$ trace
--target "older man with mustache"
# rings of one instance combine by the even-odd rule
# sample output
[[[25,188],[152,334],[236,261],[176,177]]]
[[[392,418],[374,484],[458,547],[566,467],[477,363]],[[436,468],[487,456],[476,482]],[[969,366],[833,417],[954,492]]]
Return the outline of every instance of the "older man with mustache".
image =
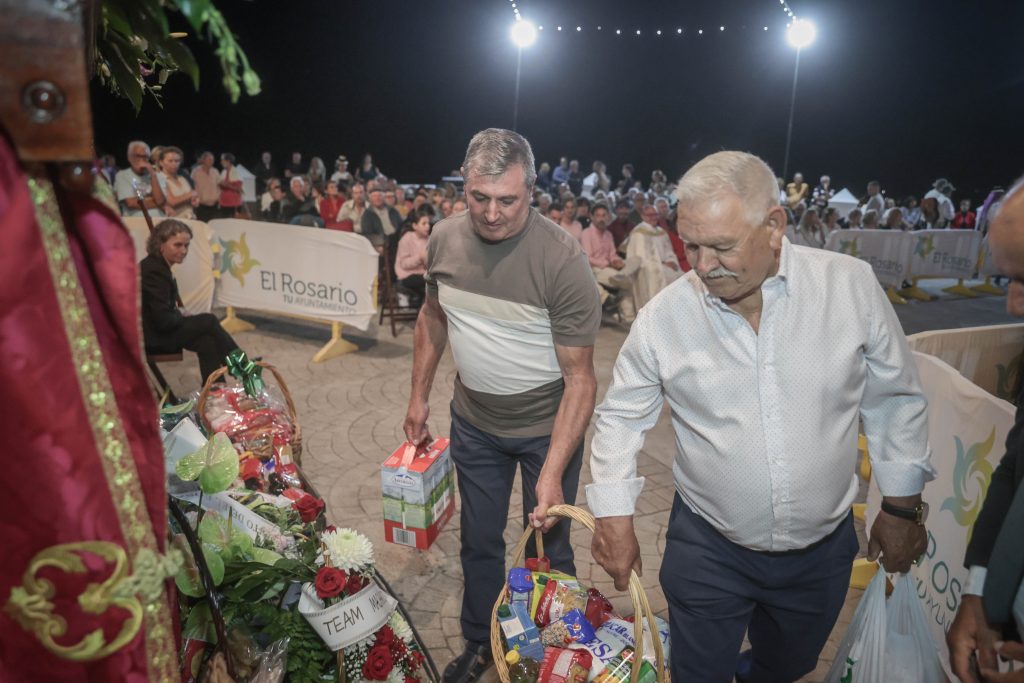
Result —
[[[926,404],[900,323],[867,264],[849,256],[791,245],[785,237],[786,213],[781,209],[774,172],[760,159],[744,152],[718,152],[697,163],[678,182],[678,229],[693,270],[664,289],[640,311],[617,360],[611,386],[598,410],[587,499],[598,521],[592,552],[620,589],[625,588],[631,569],[641,570],[632,514],[645,481],[637,475],[636,455],[668,399],[677,446],[673,469],[676,490],[660,577],[669,605],[672,646],[672,678],[677,681],[732,682],[745,632],[751,644],[749,681],[793,681],[813,669],[843,604],[858,545],[850,509],[859,488],[855,474],[859,422],[864,421],[876,479],[885,500],[871,531],[868,553],[892,572],[906,571],[926,548],[924,484],[934,476],[927,439]]]

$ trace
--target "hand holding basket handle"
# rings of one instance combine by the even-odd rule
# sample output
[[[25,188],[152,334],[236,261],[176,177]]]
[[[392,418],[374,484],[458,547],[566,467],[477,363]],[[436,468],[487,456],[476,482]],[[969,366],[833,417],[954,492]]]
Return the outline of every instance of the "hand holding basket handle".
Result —
[[[632,527],[632,521],[629,517],[628,536],[632,538],[633,547],[630,563],[627,567],[627,585],[633,605],[634,615],[635,666],[631,666],[631,683],[638,683],[644,652],[644,631],[646,627],[652,635],[649,641],[653,644],[658,683],[666,683],[664,654],[653,612],[637,573],[630,568],[635,563],[639,568],[639,549]],[[492,610],[491,623],[491,646],[497,673],[503,683],[510,683],[509,668],[503,656],[503,639],[497,617],[498,608],[507,600],[509,591],[507,581]],[[594,517],[588,512],[580,508],[568,505],[554,505],[546,510],[548,517],[566,517],[576,521],[595,532],[596,526]],[[535,535],[538,555],[543,555],[543,539],[540,529],[526,528],[513,552],[512,566],[521,566],[526,545],[531,535]],[[602,536],[607,543],[618,542],[609,529]],[[623,549],[608,546],[607,555],[623,554]],[[599,537],[595,534],[595,550]],[[620,590],[618,581],[615,587]]]

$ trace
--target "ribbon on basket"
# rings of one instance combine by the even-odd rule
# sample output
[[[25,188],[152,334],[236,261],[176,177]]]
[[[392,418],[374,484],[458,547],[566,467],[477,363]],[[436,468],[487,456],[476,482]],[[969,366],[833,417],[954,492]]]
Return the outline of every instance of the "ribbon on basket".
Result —
[[[372,582],[356,594],[328,607],[317,597],[313,583],[305,583],[302,587],[298,610],[332,651],[338,651],[372,635],[385,625],[398,606],[397,600],[382,590],[378,584]]]
[[[262,377],[262,368],[253,361],[249,359],[242,349],[236,348],[225,359],[226,366],[230,375],[240,380],[247,395],[255,398],[265,387]]]

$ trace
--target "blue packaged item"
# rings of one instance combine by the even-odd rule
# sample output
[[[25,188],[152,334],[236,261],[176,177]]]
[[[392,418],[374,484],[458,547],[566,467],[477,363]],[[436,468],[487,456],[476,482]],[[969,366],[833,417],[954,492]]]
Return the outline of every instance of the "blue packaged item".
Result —
[[[541,642],[540,633],[530,617],[528,604],[521,602],[517,602],[509,605],[502,605],[498,608],[497,617],[506,641],[509,650],[517,650],[521,656],[540,661],[544,659],[544,647]]]
[[[572,609],[542,630],[541,639],[543,645],[557,647],[567,647],[573,643],[584,644],[591,642],[596,638],[595,630],[586,618],[585,614],[580,609]]]
[[[510,602],[515,603],[520,602],[529,606],[532,596],[534,586],[531,570],[524,568],[512,568],[508,574],[508,583],[510,594]]]

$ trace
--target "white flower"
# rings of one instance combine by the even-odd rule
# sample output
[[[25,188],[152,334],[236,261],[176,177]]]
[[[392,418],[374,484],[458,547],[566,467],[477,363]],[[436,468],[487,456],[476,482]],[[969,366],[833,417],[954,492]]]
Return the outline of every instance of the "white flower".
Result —
[[[389,619],[389,624],[396,636],[406,643],[412,643],[414,636],[411,627],[403,617],[400,612],[396,610]]]
[[[404,683],[405,674],[400,666],[394,666],[386,679],[386,683]]]
[[[354,530],[346,528],[322,534],[322,539],[334,567],[348,571],[359,570],[373,563],[373,546],[365,536]]]

